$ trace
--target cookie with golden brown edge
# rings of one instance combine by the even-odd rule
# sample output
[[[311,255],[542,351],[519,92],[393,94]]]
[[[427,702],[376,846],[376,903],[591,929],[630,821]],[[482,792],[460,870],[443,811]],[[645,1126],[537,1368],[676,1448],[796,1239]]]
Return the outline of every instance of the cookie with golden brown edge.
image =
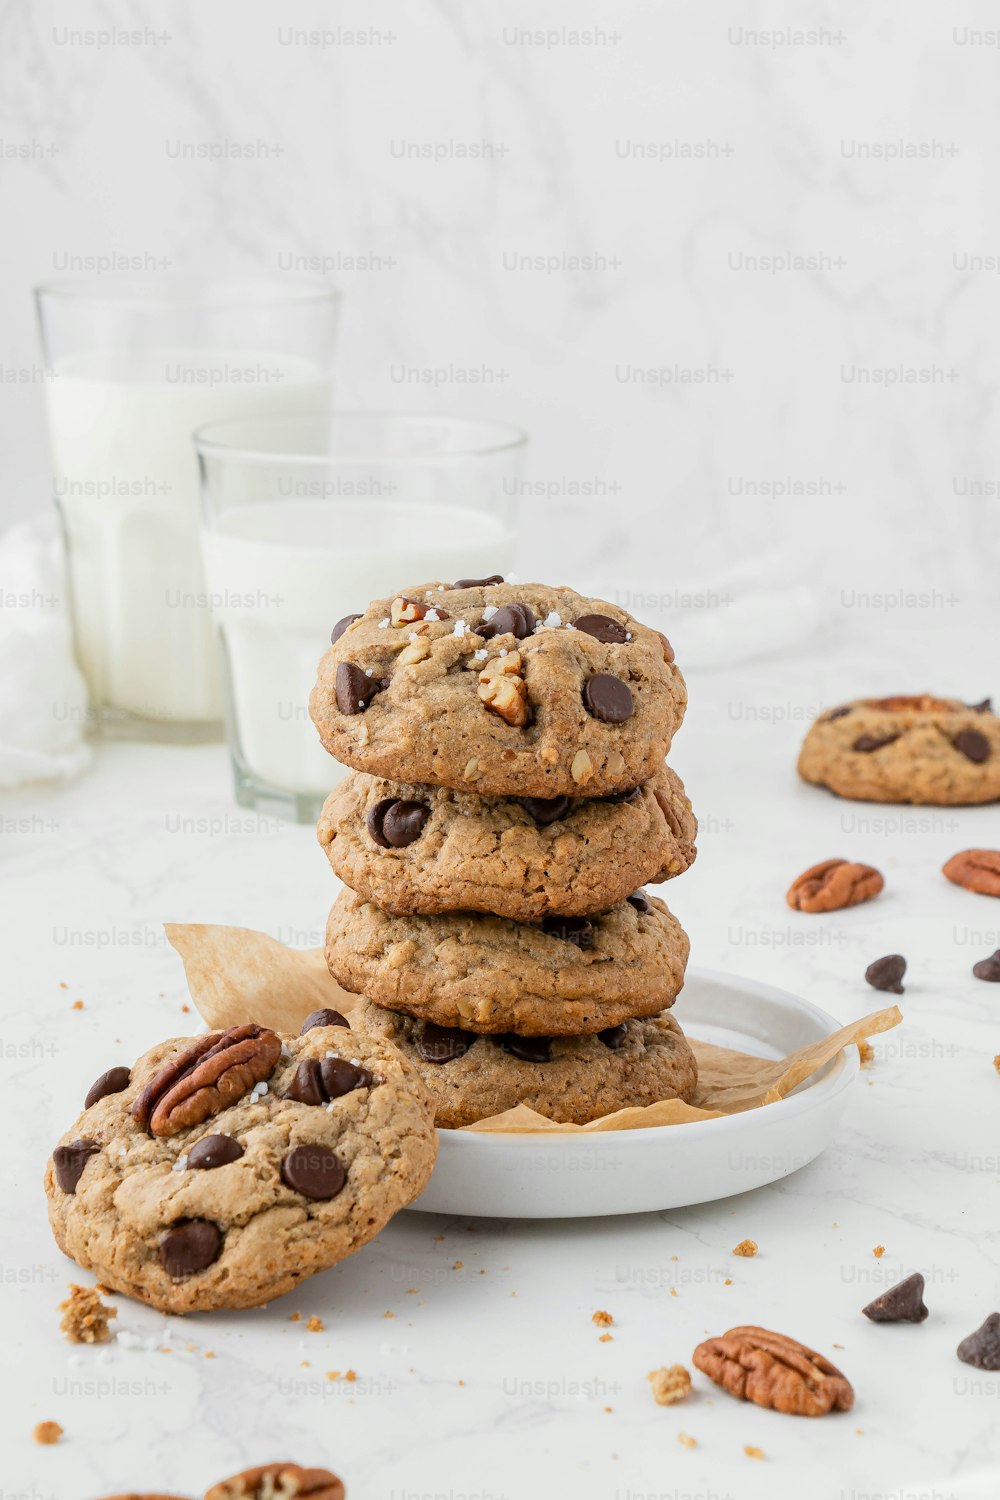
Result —
[[[449,788],[389,781],[356,771],[341,781],[328,798],[318,824],[318,836],[335,872],[346,885],[392,914],[484,911],[522,921],[540,920],[548,914],[583,915],[620,903],[641,884],[662,882],[685,871],[695,859],[696,820],[680,779],[665,765],[643,786],[605,798],[486,798]]]
[[[432,1094],[438,1128],[459,1128],[523,1104],[556,1122],[582,1124],[626,1107],[640,1107],[673,1097],[689,1100],[698,1081],[695,1057],[676,1020],[668,1013],[643,1019],[632,1019],[590,1035],[541,1037],[509,1034],[483,1035],[414,1018],[364,1002],[352,1012],[352,1024],[359,1033],[391,1042],[412,1062]]]
[[[672,1005],[682,986],[689,947],[686,934],[662,901],[641,893],[601,914],[588,917],[552,916],[537,926],[477,912],[392,916],[348,889],[341,894],[328,917],[326,955],[331,973],[346,990],[362,994],[384,1008],[479,1033],[515,1032],[524,1036],[578,1035],[596,1032],[638,1016],[654,1015]]]
[[[331,648],[322,659],[309,708],[326,750],[355,769],[391,779],[442,785],[490,796],[595,796],[627,790],[655,775],[685,712],[687,691],[667,640],[615,605],[581,596],[568,588],[484,582],[460,588],[441,583],[423,584],[370,604],[363,614],[338,623]]]
[[[982,804],[1000,799],[1000,719],[992,713],[988,702],[974,706],[925,694],[853,701],[824,713],[808,731],[799,756],[798,771],[803,780],[825,786],[842,797],[856,800],[924,805]]]
[[[346,1025],[316,1024],[295,1038],[251,1024],[192,1039],[175,1039],[152,1048],[131,1069],[113,1068],[91,1087],[84,1110],[53,1152],[44,1175],[50,1223],[60,1248],[109,1288],[171,1313],[255,1306],[273,1299],[358,1250],[423,1189],[437,1154],[431,1100],[413,1065],[386,1043],[353,1034]]]

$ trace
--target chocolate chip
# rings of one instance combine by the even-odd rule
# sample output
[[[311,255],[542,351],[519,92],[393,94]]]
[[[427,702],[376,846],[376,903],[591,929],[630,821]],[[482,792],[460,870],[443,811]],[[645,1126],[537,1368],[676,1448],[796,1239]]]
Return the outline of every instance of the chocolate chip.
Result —
[[[969,710],[979,713],[992,713],[992,699],[988,697],[978,703],[968,705]]]
[[[99,1152],[101,1148],[95,1141],[87,1139],[79,1139],[54,1149],[53,1154],[54,1173],[58,1185],[62,1191],[68,1194],[75,1194],[78,1183],[90,1157]]]
[[[159,1242],[158,1255],[161,1264],[169,1276],[175,1279],[183,1278],[204,1270],[216,1260],[222,1247],[223,1235],[217,1224],[205,1219],[194,1218],[180,1220],[163,1234]]]
[[[387,845],[394,848],[401,848],[409,846],[419,838],[430,815],[430,809],[420,802],[411,800],[397,800],[387,807],[382,815],[381,832]]]
[[[510,633],[517,639],[524,639],[533,633],[536,622],[536,618],[529,605],[518,603],[502,606],[488,621],[484,620],[475,630],[483,639],[490,639]]]
[[[370,1072],[361,1066],[348,1060],[335,1058],[323,1058],[319,1065],[321,1084],[328,1102],[345,1095],[359,1088],[372,1086],[375,1080]]]
[[[599,613],[595,613],[582,616],[573,622],[574,628],[583,632],[604,643],[622,644],[626,642],[629,634],[625,627],[613,618]]]
[[[335,682],[336,699],[339,710],[346,715],[354,715],[360,713],[384,686],[383,682],[373,676],[369,677],[365,671],[355,663],[347,662],[340,662],[337,667]]]
[[[191,1148],[187,1155],[187,1167],[191,1169],[213,1169],[240,1159],[245,1153],[245,1148],[237,1141],[230,1136],[223,1134],[214,1134],[202,1138]]]
[[[416,1044],[419,1055],[425,1062],[436,1065],[444,1064],[462,1057],[478,1039],[477,1035],[458,1028],[441,1026],[431,1022],[425,1022],[422,1033]]]
[[[501,1037],[500,1041],[503,1051],[521,1060],[531,1063],[544,1063],[551,1060],[551,1038],[543,1037],[525,1037],[511,1033]]]
[[[451,585],[451,589],[460,589],[476,587],[486,587],[501,584],[505,581],[501,575],[493,575],[480,579],[461,579]]]
[[[131,1076],[129,1067],[119,1066],[111,1069],[102,1074],[92,1085],[86,1096],[84,1108],[88,1108],[103,1098],[124,1091],[129,1085]]]
[[[981,980],[992,982],[1000,982],[1000,950],[996,950],[991,956],[974,964],[972,970],[974,976]]]
[[[337,1196],[346,1183],[347,1173],[336,1154],[328,1147],[321,1144],[309,1143],[295,1146],[284,1158],[281,1168],[282,1181],[294,1191],[311,1200],[327,1201]]]
[[[824,722],[831,722],[848,715],[852,712],[851,706],[841,706],[829,711],[824,717]]]
[[[562,819],[571,808],[571,800],[567,795],[548,799],[529,797],[522,797],[517,799],[539,826],[547,826]]]
[[[302,1024],[299,1035],[303,1035],[315,1027],[339,1026],[349,1028],[350,1024],[346,1018],[337,1010],[328,1008],[323,1008],[312,1011],[306,1018]]]
[[[961,1342],[957,1349],[958,1356],[962,1361],[975,1367],[992,1371],[1000,1370],[1000,1313],[994,1312],[988,1316],[980,1327]]]
[[[641,784],[626,790],[605,795],[597,799],[610,804],[618,804],[631,803],[640,797],[642,790]]]
[[[284,1098],[311,1106],[323,1105],[327,1102],[323,1093],[318,1060],[314,1058],[306,1058],[299,1063],[291,1081],[284,1093]]]
[[[389,843],[383,832],[383,822],[386,812],[399,800],[394,798],[385,798],[376,803],[369,811],[366,818],[366,825],[369,835],[380,847],[389,848]]]
[[[904,1322],[920,1323],[928,1317],[928,1310],[923,1301],[923,1295],[925,1283],[923,1274],[914,1273],[878,1296],[862,1309],[863,1315],[876,1322]]]
[[[653,913],[654,909],[644,890],[640,889],[630,895],[626,899],[627,903],[634,907],[641,915],[649,915]]]
[[[991,751],[989,742],[984,734],[971,729],[963,729],[956,737],[954,742],[955,746],[967,759],[976,764],[981,764],[989,758]]]
[[[339,620],[332,629],[330,640],[334,645],[348,627],[356,620],[362,617],[360,613],[349,614]]]
[[[622,723],[630,718],[634,710],[634,704],[631,692],[627,684],[619,678],[609,674],[596,674],[585,683],[583,691],[583,701],[588,712],[600,721],[615,724]]]
[[[572,944],[583,950],[589,949],[592,945],[594,930],[593,924],[587,919],[582,917],[552,915],[545,918],[542,925],[545,933]]]
[[[878,990],[899,994],[905,993],[902,981],[907,965],[904,956],[893,954],[875,960],[866,968],[865,979],[870,985]]]
[[[598,1033],[599,1040],[611,1050],[618,1050],[623,1044],[627,1036],[627,1026],[623,1023],[618,1025],[606,1028]]]
[[[870,753],[894,742],[899,736],[895,734],[880,736],[866,734],[860,736],[853,744],[853,750],[862,753]]]

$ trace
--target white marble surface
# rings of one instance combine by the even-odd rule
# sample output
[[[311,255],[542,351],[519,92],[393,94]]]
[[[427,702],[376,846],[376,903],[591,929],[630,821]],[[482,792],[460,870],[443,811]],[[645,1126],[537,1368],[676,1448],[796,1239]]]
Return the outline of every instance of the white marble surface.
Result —
[[[45,1158],[93,1076],[185,1026],[181,967],[161,936],[163,919],[242,923],[306,945],[318,942],[332,880],[311,832],[234,808],[223,749],[110,746],[75,786],[27,790],[2,800],[7,1215],[2,1284],[6,1346],[4,1495],[89,1500],[135,1486],[198,1495],[209,1480],[279,1455],[333,1466],[355,1500],[437,1496],[529,1500],[559,1488],[580,1497],[776,1500],[995,1496],[1000,1472],[1000,1381],[957,1362],[954,1345],[1000,1303],[996,1108],[997,994],[970,976],[971,963],[1000,944],[994,903],[949,886],[938,867],[958,847],[1000,845],[1000,810],[917,810],[845,804],[797,784],[792,767],[803,718],[859,683],[924,686],[925,646],[900,640],[877,670],[835,652],[691,678],[692,709],[672,756],[703,819],[698,863],[668,894],[692,936],[695,961],[795,988],[844,1020],[882,1003],[861,977],[872,957],[899,950],[909,959],[904,1025],[878,1043],[832,1146],[816,1163],[766,1190],[673,1213],[573,1222],[448,1221],[403,1214],[366,1251],[264,1311],[172,1321],[120,1298],[118,1325],[155,1348],[74,1351],[59,1337],[56,1304],[75,1271],[49,1240],[39,1180]],[[652,1402],[645,1372],[663,1363],[686,1362],[703,1336],[746,1322],[779,1328],[833,1356],[856,1385],[854,1412],[815,1423],[780,1417],[731,1400],[697,1375],[692,1399],[667,1410]],[[796,917],[783,903],[788,879],[812,861],[839,853],[870,860],[885,872],[888,888],[875,904],[827,917]],[[931,1318],[921,1327],[874,1327],[858,1311],[879,1289],[915,1268],[925,1273]],[[956,689],[976,698],[990,687],[985,660],[941,641]],[[36,1448],[30,1429],[50,1417],[67,1429],[59,1447]],[[614,1314],[613,1341],[601,1344],[590,1315],[600,1307]],[[731,1248],[747,1235],[760,1244],[757,1259],[735,1259]],[[321,1315],[326,1331],[308,1335],[294,1313]],[[351,1368],[358,1382],[325,1384],[324,1372]],[[763,1463],[744,1456],[745,1443],[765,1450]],[[680,1430],[698,1439],[692,1451],[676,1442]]]

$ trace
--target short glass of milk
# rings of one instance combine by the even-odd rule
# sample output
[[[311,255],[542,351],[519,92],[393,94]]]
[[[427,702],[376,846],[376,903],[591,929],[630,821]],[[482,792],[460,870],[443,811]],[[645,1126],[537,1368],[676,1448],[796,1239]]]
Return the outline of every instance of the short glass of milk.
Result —
[[[327,285],[214,281],[170,276],[95,276],[54,281],[35,290],[48,376],[47,398],[55,493],[66,541],[76,652],[90,689],[92,728],[133,737],[188,741],[221,737],[222,682],[200,551],[198,464],[190,439],[195,428],[221,417],[261,418],[328,407],[339,298]]]
[[[323,748],[308,713],[309,695],[334,624],[345,615],[364,611],[369,601],[424,582],[507,573],[514,564],[517,480],[527,436],[518,428],[488,421],[419,414],[329,411],[317,415],[235,419],[203,426],[194,436],[202,474],[203,548],[208,590],[221,642],[227,731],[238,801],[245,806],[267,806],[302,822],[314,821],[329,790],[344,771]]]

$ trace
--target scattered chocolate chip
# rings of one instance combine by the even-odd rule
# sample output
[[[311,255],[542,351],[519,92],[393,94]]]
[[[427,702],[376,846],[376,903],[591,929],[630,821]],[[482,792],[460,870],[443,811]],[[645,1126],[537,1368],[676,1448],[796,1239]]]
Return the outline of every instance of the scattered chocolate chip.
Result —
[[[332,629],[330,640],[334,645],[348,627],[356,620],[362,617],[360,613],[354,613],[347,615],[339,620]]]
[[[630,718],[634,710],[634,704],[631,692],[627,684],[619,678],[609,674],[597,674],[586,681],[583,690],[584,704],[588,712],[600,721],[615,724],[622,723]]]
[[[337,1026],[350,1028],[350,1023],[338,1010],[327,1008],[322,1008],[313,1011],[305,1019],[301,1026],[299,1036],[303,1035],[315,1027]]]
[[[460,589],[476,587],[486,587],[501,584],[505,581],[501,575],[493,575],[480,579],[461,579],[451,585],[451,589]]]
[[[307,1058],[300,1062],[283,1097],[310,1106],[324,1105],[360,1087],[371,1086],[374,1081],[373,1076],[365,1069],[346,1060],[335,1058]]]
[[[95,1141],[87,1139],[79,1139],[54,1149],[53,1154],[54,1173],[58,1185],[62,1191],[68,1194],[75,1194],[78,1183],[90,1157],[99,1152],[101,1148]]]
[[[976,764],[982,764],[990,757],[991,749],[987,737],[978,731],[970,729],[963,729],[956,737],[954,742],[955,746],[967,759]]]
[[[347,1173],[336,1154],[328,1147],[321,1144],[310,1143],[297,1145],[285,1156],[281,1168],[281,1176],[286,1185],[294,1191],[311,1200],[327,1201],[337,1196],[346,1183]]]
[[[475,632],[485,639],[490,639],[510,633],[517,639],[524,639],[533,633],[537,618],[527,604],[514,603],[501,607],[487,620],[481,621]]]
[[[299,1063],[290,1083],[284,1093],[283,1098],[308,1105],[317,1106],[328,1102],[324,1097],[321,1084],[318,1059],[308,1057]]]
[[[407,847],[418,839],[430,815],[430,809],[420,802],[411,800],[398,800],[391,804],[382,815],[381,832],[388,846],[395,848]]]
[[[957,1349],[958,1357],[964,1362],[979,1368],[993,1371],[1000,1370],[1000,1313],[994,1312],[988,1316],[980,1327],[961,1342]]]
[[[978,703],[967,705],[970,710],[979,713],[992,713],[992,699],[988,697]]]
[[[543,1037],[525,1037],[511,1033],[501,1037],[500,1041],[503,1051],[521,1060],[531,1063],[543,1063],[551,1060],[551,1038]]]
[[[853,750],[862,753],[870,753],[894,742],[899,737],[896,733],[883,736],[866,734],[860,736],[853,744]]]
[[[611,1050],[618,1050],[623,1044],[627,1036],[627,1025],[623,1023],[618,1025],[606,1028],[598,1033],[599,1040]]]
[[[904,1322],[920,1323],[928,1317],[928,1310],[923,1300],[925,1282],[922,1274],[914,1273],[907,1278],[883,1292],[862,1309],[863,1315],[876,1322]]]
[[[654,909],[644,890],[640,889],[630,895],[626,899],[627,903],[634,907],[641,915],[648,915],[652,914]]]
[[[383,687],[383,682],[373,676],[369,677],[365,671],[355,663],[347,662],[340,662],[337,667],[335,682],[336,699],[339,710],[346,715],[354,715],[360,713]]]
[[[123,1066],[118,1066],[107,1071],[95,1080],[87,1094],[84,1107],[88,1108],[103,1098],[124,1091],[129,1085],[131,1077],[130,1068]]]
[[[981,980],[992,982],[1000,982],[1000,950],[996,950],[991,956],[974,964],[972,970],[974,976]]]
[[[245,1153],[245,1148],[237,1141],[230,1136],[223,1134],[215,1134],[204,1137],[192,1146],[187,1155],[187,1168],[192,1169],[213,1169],[240,1159]]]
[[[444,1064],[456,1060],[464,1055],[478,1039],[477,1035],[458,1028],[441,1026],[431,1022],[425,1022],[422,1033],[417,1042],[417,1050],[420,1056],[425,1062],[436,1065]]]
[[[603,801],[610,804],[619,804],[630,803],[636,800],[640,797],[642,790],[641,784],[626,790],[605,795],[596,800]]]
[[[545,933],[572,944],[583,950],[589,949],[592,945],[594,930],[593,924],[586,918],[569,916],[551,915],[545,918],[542,925]]]
[[[548,799],[532,797],[522,797],[517,799],[539,826],[547,826],[562,819],[571,808],[571,800],[567,795]]]
[[[624,644],[628,638],[628,632],[624,626],[611,617],[596,612],[581,617],[573,622],[574,627],[603,643]]]
[[[158,1255],[161,1264],[169,1276],[175,1279],[183,1278],[204,1270],[216,1260],[222,1247],[223,1235],[217,1224],[207,1219],[192,1218],[180,1220],[163,1234],[159,1242]]]
[[[841,706],[829,711],[824,717],[824,722],[831,722],[848,715],[852,712],[851,706]]]
[[[878,990],[899,994],[905,993],[902,982],[907,966],[905,958],[897,954],[891,954],[875,960],[866,968],[865,979],[870,985]]]

